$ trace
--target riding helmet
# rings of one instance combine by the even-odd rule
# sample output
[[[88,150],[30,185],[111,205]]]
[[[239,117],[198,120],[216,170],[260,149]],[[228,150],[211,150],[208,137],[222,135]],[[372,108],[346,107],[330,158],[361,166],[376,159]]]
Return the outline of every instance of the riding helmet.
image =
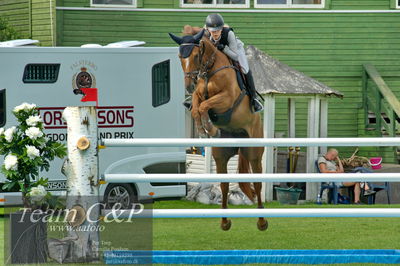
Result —
[[[206,19],[206,27],[211,31],[215,31],[222,30],[222,29],[224,25],[224,21],[223,17],[220,14],[216,13],[212,13],[214,14],[209,14]]]

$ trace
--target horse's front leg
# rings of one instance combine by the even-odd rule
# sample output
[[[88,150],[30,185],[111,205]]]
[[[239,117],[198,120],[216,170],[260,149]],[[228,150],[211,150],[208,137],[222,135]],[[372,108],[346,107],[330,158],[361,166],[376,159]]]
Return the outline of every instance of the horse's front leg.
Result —
[[[200,102],[200,98],[196,92],[194,92],[192,98],[192,108],[191,112],[193,120],[195,121],[195,125],[197,129],[198,133],[201,138],[206,138],[207,136],[207,134],[202,124],[201,117],[199,110]]]
[[[201,103],[199,107],[199,111],[203,128],[205,129],[209,136],[214,137],[220,137],[220,130],[216,127],[214,125],[210,119],[208,111],[213,108],[217,108],[222,106],[225,105],[224,97],[221,95],[216,95],[205,101],[201,102]]]

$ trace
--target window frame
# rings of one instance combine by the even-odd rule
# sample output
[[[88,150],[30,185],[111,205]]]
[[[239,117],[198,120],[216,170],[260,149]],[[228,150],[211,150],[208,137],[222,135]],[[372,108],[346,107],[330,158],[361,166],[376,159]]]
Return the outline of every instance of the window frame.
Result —
[[[399,0],[395,0],[395,7],[396,9],[400,9],[400,1]]]
[[[271,8],[288,8],[286,9],[295,8],[308,8],[306,9],[313,8],[321,9],[325,8],[326,4],[326,0],[321,0],[321,4],[292,4],[293,0],[286,0],[287,2],[287,4],[258,4],[258,0],[254,0],[254,8],[266,8],[270,9]]]
[[[25,65],[23,74],[22,78],[22,82],[25,84],[52,84],[57,82],[58,80],[61,64],[59,63],[29,63]],[[48,81],[28,81],[25,79],[26,75],[26,73],[28,70],[28,66],[30,66],[31,65],[36,65],[34,66],[45,65],[52,65],[57,66],[57,71],[56,71],[54,80]]]
[[[162,61],[154,64],[151,69],[151,83],[152,89],[151,87],[152,97],[152,104],[153,108],[156,108],[164,105],[170,102],[171,98],[171,60],[169,59]],[[155,94],[156,88],[155,90],[154,73],[154,68],[159,65],[164,63],[168,63],[168,82],[167,86],[168,99],[160,103],[155,104]]]
[[[185,5],[184,0],[178,0],[180,1],[179,3],[181,8],[250,8],[250,0],[245,0],[245,4],[217,4],[216,1],[218,0],[212,0],[213,2],[215,1],[215,3],[213,4],[186,4]]]
[[[3,119],[4,117],[3,123],[0,123],[0,127],[2,127],[6,124],[7,120],[7,116],[6,103],[7,102],[6,99],[6,89],[4,88],[2,89],[0,89],[0,94],[4,94],[3,102],[2,103],[4,108]]]
[[[137,8],[138,6],[138,0],[132,0],[132,5],[124,5],[108,4],[94,4],[93,1],[95,0],[90,0],[90,6],[93,7],[103,7],[118,8],[118,7],[122,8],[126,8],[128,7],[133,8]]]

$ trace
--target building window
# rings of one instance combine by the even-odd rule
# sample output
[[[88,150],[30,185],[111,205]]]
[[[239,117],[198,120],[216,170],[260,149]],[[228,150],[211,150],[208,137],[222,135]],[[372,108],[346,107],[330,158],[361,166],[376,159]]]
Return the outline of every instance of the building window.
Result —
[[[60,64],[29,64],[25,66],[25,67],[23,75],[23,82],[26,83],[54,83],[57,81],[60,67]]]
[[[91,6],[110,7],[137,7],[137,0],[91,0]]]
[[[254,4],[256,8],[324,8],[325,0],[255,0]]]
[[[4,89],[0,89],[0,127],[3,127],[5,125],[6,121],[6,90]]]
[[[157,64],[152,67],[152,106],[155,107],[165,104],[170,101],[170,60],[166,60]]]
[[[400,8],[400,0],[397,0],[396,3],[396,8]]]
[[[250,0],[180,0],[180,6],[186,8],[249,8],[250,6]]]

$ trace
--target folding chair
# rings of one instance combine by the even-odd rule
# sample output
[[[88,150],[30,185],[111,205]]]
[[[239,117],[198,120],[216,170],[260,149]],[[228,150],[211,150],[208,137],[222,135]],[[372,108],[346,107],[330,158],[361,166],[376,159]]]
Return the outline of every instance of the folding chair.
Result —
[[[388,204],[391,204],[390,197],[390,186],[389,182],[384,182],[384,184],[382,185],[370,184],[370,189],[378,192],[384,190],[382,191],[386,191],[387,195]],[[368,198],[368,204],[375,204],[376,194],[374,194],[370,196]]]

